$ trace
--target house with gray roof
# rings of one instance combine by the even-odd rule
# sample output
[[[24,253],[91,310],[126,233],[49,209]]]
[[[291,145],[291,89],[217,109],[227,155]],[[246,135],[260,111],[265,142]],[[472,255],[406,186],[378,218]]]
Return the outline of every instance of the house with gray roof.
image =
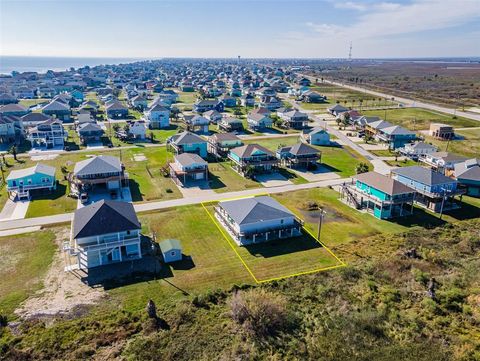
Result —
[[[57,99],[58,100],[54,100],[43,107],[42,108],[42,113],[51,117],[54,117],[63,121],[69,121],[71,118],[71,109],[69,104]]]
[[[103,128],[95,122],[84,122],[79,124],[77,128],[77,132],[82,143],[85,144],[100,142],[104,132]]]
[[[435,146],[421,141],[419,142],[411,143],[407,144],[403,147],[397,149],[400,153],[406,156],[415,160],[422,158],[429,154],[436,152],[439,149]]]
[[[174,162],[169,163],[170,173],[171,178],[179,185],[186,185],[188,181],[203,181],[208,180],[208,163],[197,154],[193,153],[182,153],[174,156]]]
[[[230,150],[231,149],[239,147],[243,145],[242,140],[238,136],[233,133],[216,133],[209,137],[208,138],[208,152],[213,155],[220,158],[226,158]]]
[[[266,148],[258,144],[248,144],[231,149],[228,156],[232,164],[232,168],[242,175],[245,176],[250,177],[256,174],[272,172],[278,167],[280,160],[275,155],[275,154]]]
[[[44,148],[48,149],[56,147],[62,149],[63,149],[65,140],[67,137],[67,133],[64,128],[62,120],[49,118],[45,121],[39,123],[35,126],[31,127],[27,129],[27,140],[31,142],[32,147]]]
[[[131,261],[142,257],[141,244],[141,225],[132,204],[125,202],[106,200],[102,200],[76,210],[73,217],[70,243],[65,249],[71,255],[76,256],[77,261],[74,265],[67,266],[66,270],[87,269],[119,262]]]
[[[459,189],[457,180],[451,178],[431,169],[418,166],[411,166],[394,169],[391,172],[392,178],[415,190],[415,203],[419,205],[435,212],[443,212],[443,210],[459,207],[455,200],[455,196],[460,196],[464,194],[465,190]]]
[[[303,141],[307,143],[312,145],[325,146],[331,146],[330,135],[327,131],[327,130],[321,127],[314,127],[316,128],[308,129],[304,129],[302,132],[300,136],[302,140]]]
[[[480,158],[474,158],[472,159],[468,159],[460,163],[456,163],[454,167],[454,177],[466,191],[467,195],[476,197],[480,197]]]
[[[73,172],[69,176],[69,180],[78,190],[86,190],[95,187],[104,187],[108,190],[114,190],[122,187],[128,185],[128,174],[124,171],[124,167],[119,158],[117,157],[105,155],[99,155],[76,163]]]
[[[276,153],[277,158],[280,160],[282,165],[287,167],[294,168],[305,168],[307,169],[316,168],[318,162],[320,162],[321,157],[321,153],[318,149],[311,146],[302,142],[300,142],[292,146],[288,146],[279,148]]]
[[[188,131],[181,132],[183,133],[176,134],[172,136],[167,139],[167,150],[174,152],[175,154],[188,153],[196,153],[206,160],[207,154],[207,141],[201,137],[193,133]]]
[[[6,179],[7,187],[7,191],[10,197],[14,198],[18,197],[18,199],[30,199],[32,193],[37,193],[45,191],[52,191],[56,189],[56,185],[55,168],[38,162],[35,166],[23,169],[15,170],[11,171]]]
[[[303,223],[290,211],[273,198],[266,196],[260,196],[235,200],[219,202],[215,209],[215,217],[238,245],[243,246],[278,239],[288,238],[300,236]]]
[[[414,205],[415,194],[415,190],[400,182],[394,179],[373,171],[354,176],[351,184],[344,184],[341,189],[341,197],[346,203],[355,207],[356,209],[365,211],[380,219],[389,219],[408,215],[412,214]]]

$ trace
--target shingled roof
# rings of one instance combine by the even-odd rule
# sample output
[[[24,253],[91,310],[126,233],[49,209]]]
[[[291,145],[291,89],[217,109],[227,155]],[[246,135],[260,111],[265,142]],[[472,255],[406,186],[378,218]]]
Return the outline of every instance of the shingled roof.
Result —
[[[354,178],[359,181],[386,194],[391,195],[410,193],[414,192],[414,190],[398,181],[386,176],[373,171],[356,175]]]
[[[239,225],[279,219],[287,217],[292,217],[293,215],[290,211],[273,198],[266,196],[261,196],[259,197],[247,198],[243,199],[220,202],[219,206],[223,208],[234,221]]]
[[[112,233],[122,232],[130,230],[140,229],[141,225],[136,215],[133,205],[128,202],[105,200],[100,201],[76,210],[74,214],[73,223],[73,238],[79,238],[95,236]]]
[[[92,174],[111,173],[116,173],[122,171],[122,166],[119,158],[112,156],[101,155],[92,158],[77,162],[74,168],[74,172],[75,176],[83,176]]]

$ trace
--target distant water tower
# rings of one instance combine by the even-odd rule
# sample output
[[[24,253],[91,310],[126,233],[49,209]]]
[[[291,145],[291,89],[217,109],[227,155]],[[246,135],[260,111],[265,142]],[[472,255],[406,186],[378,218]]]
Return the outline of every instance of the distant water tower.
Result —
[[[348,59],[350,61],[352,61],[352,42],[350,42],[349,50],[349,54]]]

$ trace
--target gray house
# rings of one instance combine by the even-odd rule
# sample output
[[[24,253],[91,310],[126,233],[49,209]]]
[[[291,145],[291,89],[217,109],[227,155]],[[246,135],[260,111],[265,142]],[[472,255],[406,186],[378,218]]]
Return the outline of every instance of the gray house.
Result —
[[[295,215],[273,198],[266,196],[219,202],[215,210],[215,215],[217,219],[238,245],[247,245],[276,239],[289,238],[301,235],[302,221],[298,220]]]

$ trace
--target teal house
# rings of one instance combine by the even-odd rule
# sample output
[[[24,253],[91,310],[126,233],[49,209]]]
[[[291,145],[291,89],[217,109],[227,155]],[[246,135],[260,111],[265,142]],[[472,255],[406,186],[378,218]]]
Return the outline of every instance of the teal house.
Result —
[[[206,159],[208,154],[207,151],[207,141],[199,136],[195,134],[188,131],[183,132],[172,136],[167,140],[167,149],[174,152],[175,154],[190,153],[198,154],[202,158]]]
[[[55,169],[56,168],[39,163],[33,167],[17,170],[13,170],[6,179],[7,183],[7,190],[10,196],[20,199],[30,199],[31,193],[44,191],[45,190],[51,191],[56,189]]]
[[[375,172],[369,172],[354,176],[352,184],[344,184],[342,187],[342,199],[359,210],[363,210],[379,219],[389,219],[408,215],[412,214],[415,197],[415,190],[391,178]]]

